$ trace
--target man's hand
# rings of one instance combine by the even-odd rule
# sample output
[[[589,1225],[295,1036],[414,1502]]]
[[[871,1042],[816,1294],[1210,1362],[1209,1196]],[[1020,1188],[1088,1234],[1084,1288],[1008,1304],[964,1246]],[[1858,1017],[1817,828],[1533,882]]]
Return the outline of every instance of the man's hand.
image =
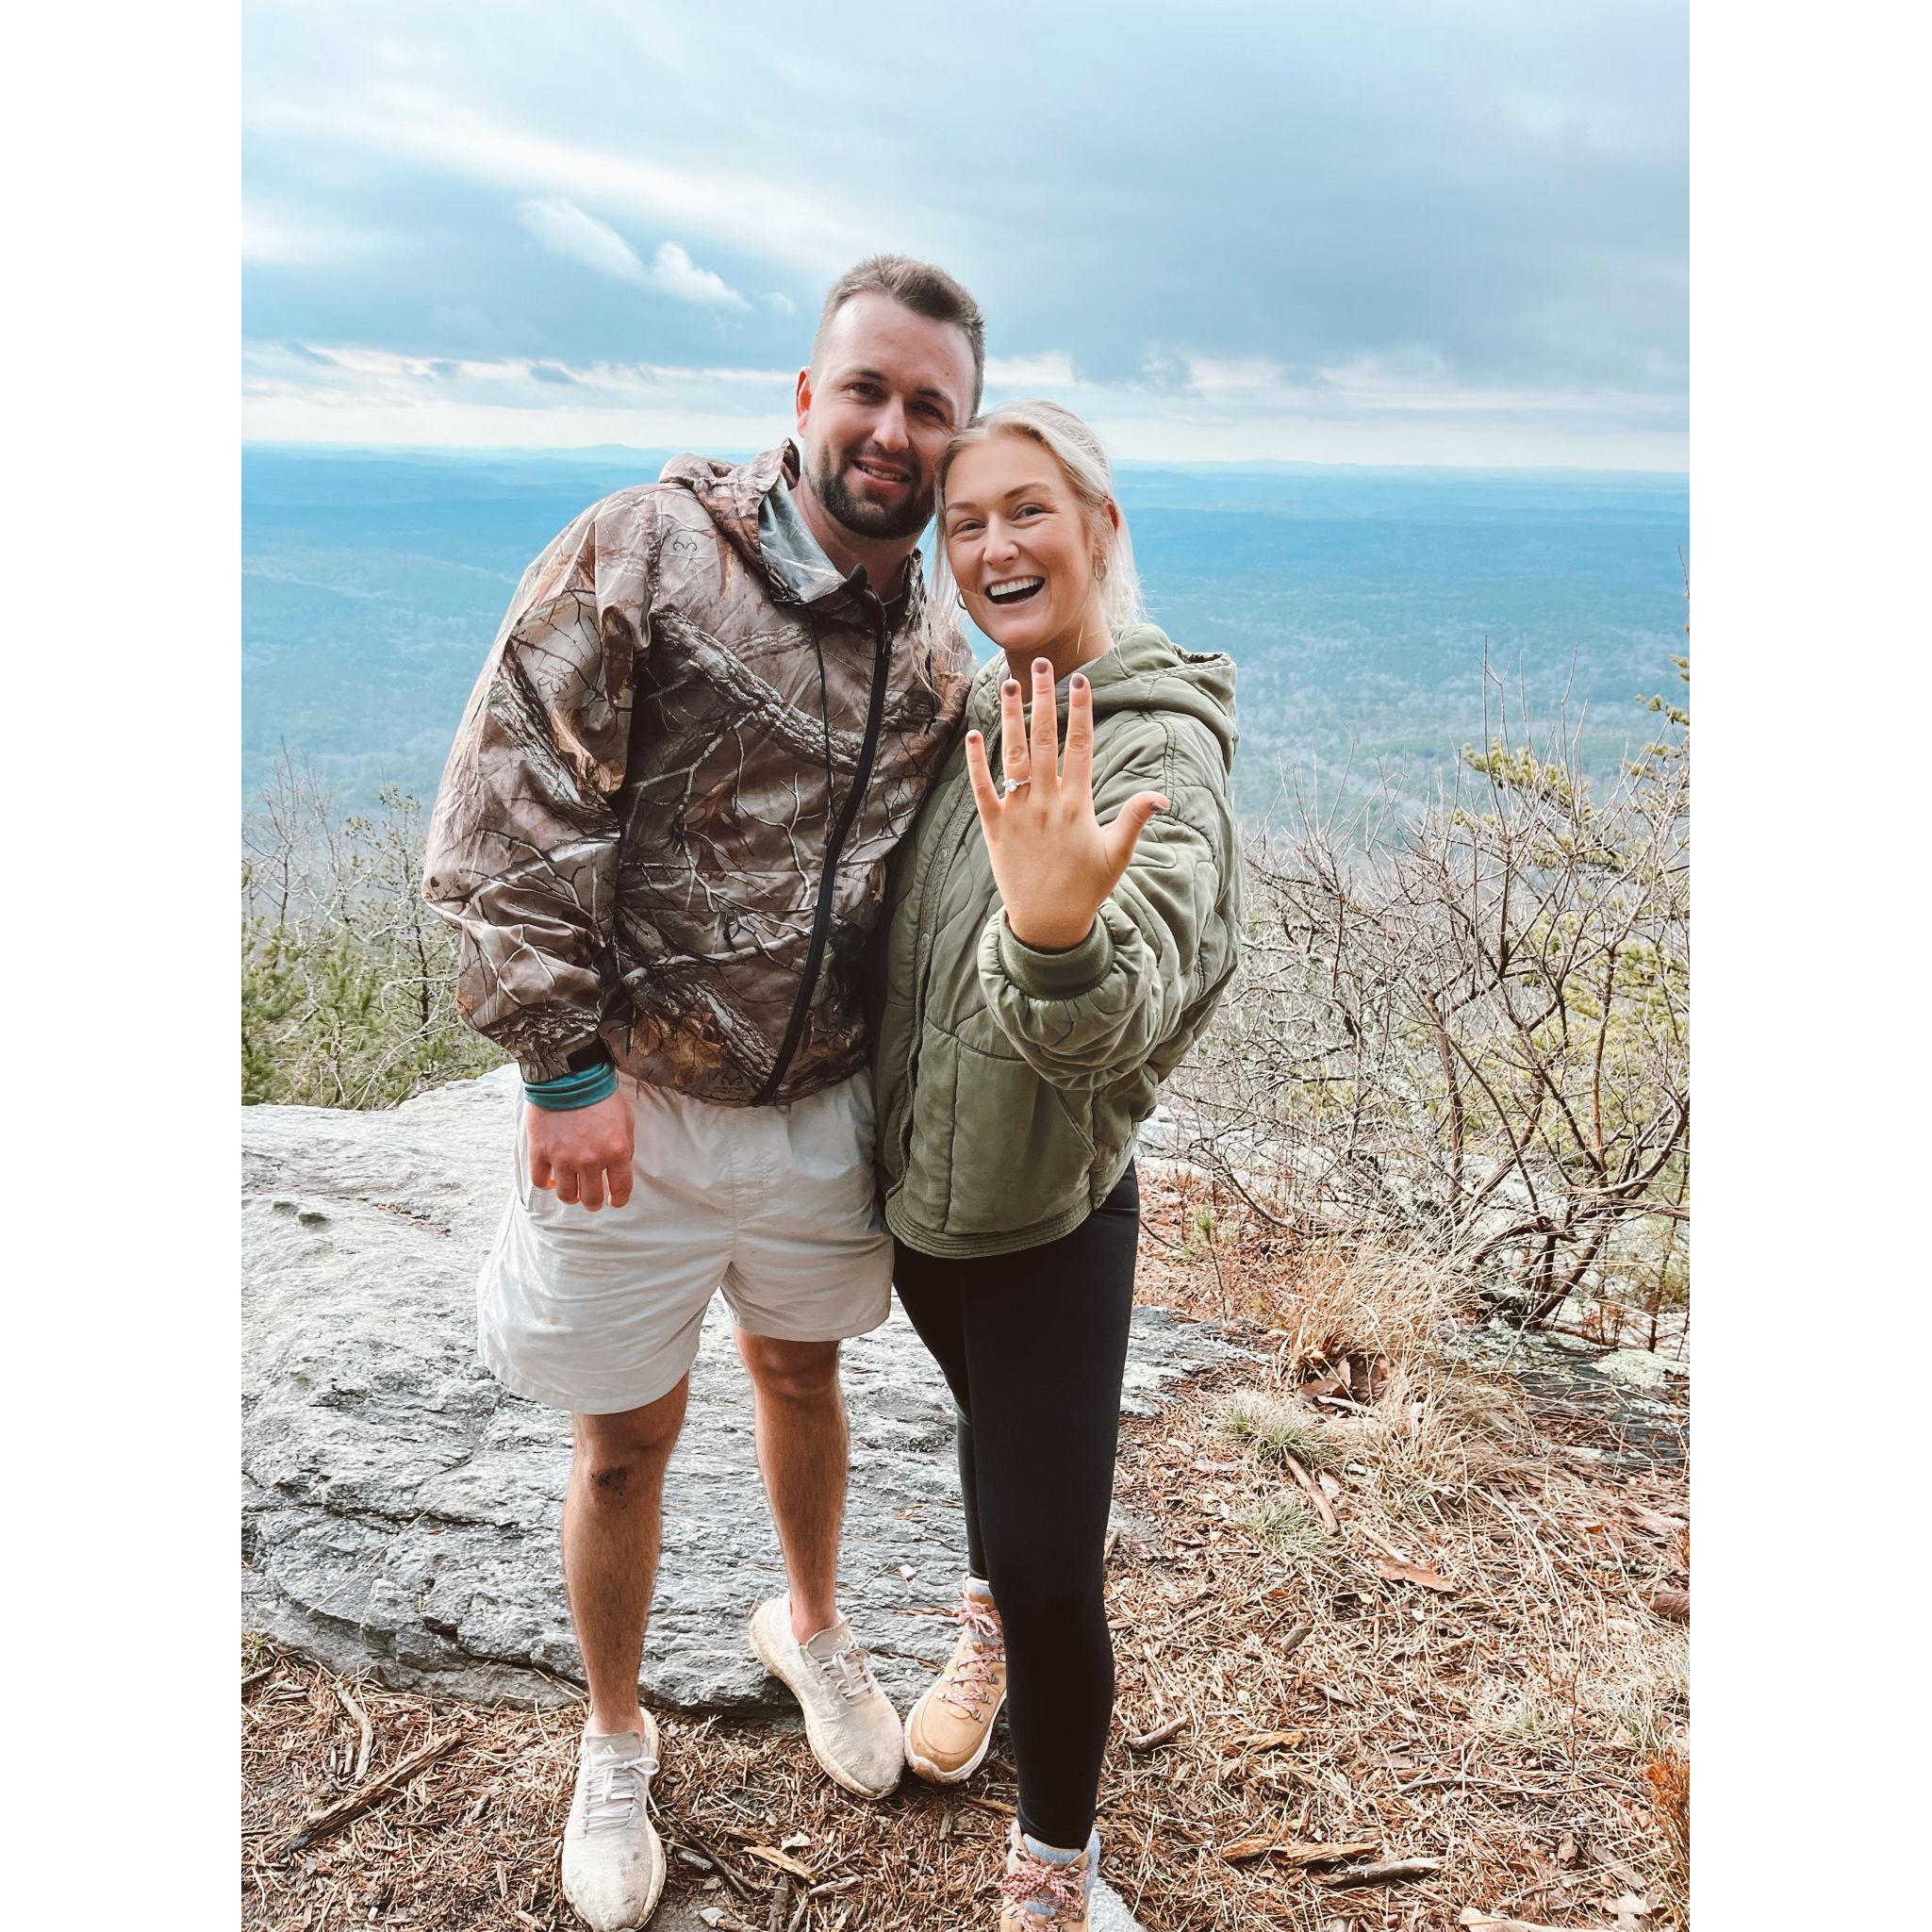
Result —
[[[1155,813],[1167,808],[1169,800],[1152,790],[1134,794],[1107,826],[1097,819],[1093,797],[1094,725],[1091,685],[1082,674],[1071,679],[1064,766],[1061,759],[1051,665],[1040,658],[1034,662],[1032,732],[1027,731],[1017,681],[1007,679],[1001,692],[1001,738],[1006,784],[1003,796],[993,784],[982,735],[968,732],[965,755],[983,829],[1011,932],[1022,944],[1042,951],[1068,951],[1080,945],[1132,857],[1138,837]]]
[[[628,1098],[620,1091],[593,1105],[570,1111],[547,1111],[531,1104],[525,1107],[528,1157],[534,1184],[553,1190],[560,1202],[579,1204],[592,1213],[603,1207],[607,1196],[612,1206],[625,1206],[632,1193],[635,1121]]]

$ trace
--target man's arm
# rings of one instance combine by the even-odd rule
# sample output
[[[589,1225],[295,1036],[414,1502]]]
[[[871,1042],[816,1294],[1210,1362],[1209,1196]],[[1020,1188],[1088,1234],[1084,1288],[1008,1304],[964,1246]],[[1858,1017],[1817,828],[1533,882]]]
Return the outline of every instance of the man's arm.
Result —
[[[471,700],[443,775],[429,835],[424,897],[458,929],[457,1003],[467,1021],[516,1057],[526,1084],[533,1176],[563,1199],[600,1207],[606,1190],[619,1205],[630,1186],[631,1116],[597,1036],[612,959],[612,924],[619,827],[615,802],[625,777],[636,658],[643,648],[645,505],[635,499],[585,512],[525,573]]]

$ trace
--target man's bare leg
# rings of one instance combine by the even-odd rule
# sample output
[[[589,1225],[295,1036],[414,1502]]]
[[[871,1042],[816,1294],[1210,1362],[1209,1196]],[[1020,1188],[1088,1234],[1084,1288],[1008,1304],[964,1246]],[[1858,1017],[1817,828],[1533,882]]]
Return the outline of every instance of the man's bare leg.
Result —
[[[636,1692],[643,1640],[661,1545],[661,1498],[665,1470],[684,1419],[689,1378],[652,1405],[619,1413],[572,1416],[574,1452],[563,1519],[563,1561],[567,1591],[590,1697],[590,1732],[645,1731]]]
[[[801,1343],[753,1335],[738,1328],[736,1341],[753,1385],[756,1454],[786,1566],[793,1633],[801,1643],[834,1625],[838,1550],[848,1471],[848,1432],[838,1374],[839,1342]]]

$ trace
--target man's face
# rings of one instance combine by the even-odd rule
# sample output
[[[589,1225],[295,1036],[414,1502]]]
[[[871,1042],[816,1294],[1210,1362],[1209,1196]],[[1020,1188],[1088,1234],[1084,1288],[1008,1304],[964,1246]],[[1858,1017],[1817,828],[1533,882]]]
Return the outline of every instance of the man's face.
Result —
[[[817,368],[801,372],[797,391],[797,420],[807,484],[835,522],[866,541],[891,541],[916,537],[933,514],[934,464],[952,436],[969,419],[974,377],[971,347],[963,329],[918,315],[885,294],[869,290],[850,299],[839,309],[826,334]]]

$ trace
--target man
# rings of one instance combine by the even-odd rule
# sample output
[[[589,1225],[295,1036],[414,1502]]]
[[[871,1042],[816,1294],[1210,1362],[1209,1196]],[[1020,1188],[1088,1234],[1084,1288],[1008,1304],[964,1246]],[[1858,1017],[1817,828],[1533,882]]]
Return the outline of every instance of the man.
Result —
[[[425,894],[461,930],[458,1000],[469,1021],[517,1057],[525,1085],[515,1188],[479,1286],[483,1359],[514,1393],[572,1413],[574,1454],[564,1515],[563,1569],[591,1704],[562,1857],[565,1896],[598,1929],[640,1924],[657,1901],[665,1860],[647,1810],[658,1741],[636,1687],[659,1546],[661,1491],[708,1301],[723,1287],[753,1389],[757,1457],[785,1562],[789,1593],[757,1608],[751,1645],[800,1699],[817,1761],[847,1790],[879,1797],[899,1779],[902,1732],[834,1596],[848,1448],[837,1368],[840,1339],[876,1328],[889,1313],[891,1244],[874,1209],[871,1099],[857,983],[859,953],[881,906],[885,861],[909,826],[962,718],[971,659],[951,623],[928,623],[916,539],[932,514],[935,459],[979,405],[984,323],[970,295],[938,269],[879,256],[834,285],[796,391],[797,439],[737,468],[690,457],[586,510],[526,572],[459,728],[431,824]]]

